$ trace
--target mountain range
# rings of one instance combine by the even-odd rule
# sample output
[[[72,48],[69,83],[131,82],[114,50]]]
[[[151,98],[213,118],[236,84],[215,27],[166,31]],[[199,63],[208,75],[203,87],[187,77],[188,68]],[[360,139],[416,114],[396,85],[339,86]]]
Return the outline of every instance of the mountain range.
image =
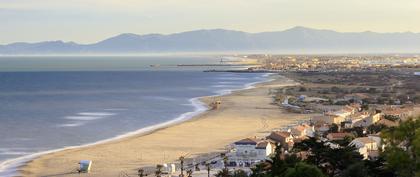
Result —
[[[166,35],[158,34],[137,35],[137,34],[126,33],[91,44],[78,44],[74,42],[53,41],[49,41],[34,43],[29,43],[21,42],[4,45],[0,45],[0,54],[5,55],[57,54],[127,54],[144,53],[177,52],[278,52],[301,53],[333,53],[352,52],[375,53],[387,53],[408,52],[415,53],[420,51],[420,33],[405,32],[401,33],[352,32],[338,32],[331,30],[324,30],[301,27],[295,27],[284,31],[253,33],[239,31],[219,29],[205,30],[198,30]]]

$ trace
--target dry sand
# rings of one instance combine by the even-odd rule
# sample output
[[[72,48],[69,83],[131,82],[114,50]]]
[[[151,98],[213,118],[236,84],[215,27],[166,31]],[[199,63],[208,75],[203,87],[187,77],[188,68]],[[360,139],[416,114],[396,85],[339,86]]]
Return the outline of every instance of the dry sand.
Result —
[[[22,176],[79,176],[76,172],[78,160],[85,159],[93,160],[92,173],[79,175],[82,176],[112,177],[119,176],[123,171],[134,177],[137,169],[142,166],[151,166],[155,164],[170,163],[175,161],[179,156],[187,154],[193,156],[198,154],[219,151],[223,150],[227,145],[242,138],[253,136],[260,136],[268,132],[273,129],[282,127],[306,118],[310,115],[304,115],[287,113],[283,111],[277,106],[272,104],[272,99],[270,93],[272,89],[288,85],[293,85],[295,83],[281,76],[272,76],[276,80],[266,83],[258,84],[255,88],[233,92],[232,94],[221,97],[222,104],[220,109],[216,110],[210,110],[188,121],[149,133],[150,134],[137,135],[106,143],[81,148],[65,150],[41,156],[29,162],[19,170]],[[214,98],[203,98],[203,102],[208,103]]]

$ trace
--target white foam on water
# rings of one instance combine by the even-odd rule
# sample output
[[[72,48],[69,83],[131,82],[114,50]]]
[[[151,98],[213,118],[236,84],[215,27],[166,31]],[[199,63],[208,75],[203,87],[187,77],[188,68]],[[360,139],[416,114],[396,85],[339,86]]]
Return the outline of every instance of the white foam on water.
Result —
[[[109,111],[124,111],[129,109],[121,108],[106,108],[108,109],[104,109],[102,110]]]
[[[224,77],[226,78],[222,78],[222,80],[244,80],[247,78],[233,77]]]
[[[27,148],[0,148],[0,155],[26,155],[31,153],[33,152],[24,151],[26,150],[30,150]]]
[[[235,84],[235,82],[225,81],[220,81],[216,83],[220,84]]]
[[[230,87],[235,87],[235,85],[214,85],[210,87],[217,88]]]
[[[30,152],[16,151],[0,151],[0,155],[27,155],[32,153]]]
[[[115,113],[107,112],[81,112],[76,114],[79,114],[77,115],[86,116],[109,116],[116,115]]]
[[[65,117],[64,118],[64,119],[73,120],[81,120],[88,121],[100,119],[105,118],[104,116],[67,116]]]
[[[135,135],[140,135],[183,122],[203,113],[209,109],[204,103],[199,100],[202,97],[196,97],[189,100],[194,109],[193,111],[184,113],[174,119],[155,125],[143,128],[107,139],[99,141],[78,146],[70,146],[58,149],[40,152],[27,155],[12,159],[9,159],[0,163],[0,177],[12,177],[18,175],[17,169],[22,166],[27,162],[39,156],[60,151],[91,146],[108,142],[117,140],[123,138],[129,137]],[[232,93],[234,91],[238,90],[242,90],[254,88],[253,84],[254,85],[260,83],[269,82],[274,79],[267,79],[267,80],[245,84],[244,88],[240,89],[230,90],[222,90],[217,92],[217,95],[210,95],[213,96],[221,96]],[[90,116],[108,116],[115,115],[115,113],[103,112],[82,112],[77,115]],[[262,75],[266,78],[272,74]]]
[[[78,127],[83,125],[86,123],[80,122],[73,122],[71,123],[59,124],[58,127]]]

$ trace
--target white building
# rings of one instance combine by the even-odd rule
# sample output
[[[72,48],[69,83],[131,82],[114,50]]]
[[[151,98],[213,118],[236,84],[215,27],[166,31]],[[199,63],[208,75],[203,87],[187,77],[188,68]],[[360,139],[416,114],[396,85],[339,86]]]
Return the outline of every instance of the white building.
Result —
[[[273,153],[275,149],[275,145],[269,142],[264,140],[260,140],[252,138],[246,138],[236,142],[233,144],[233,148],[230,154],[229,155],[229,160],[231,164],[238,166],[249,166],[255,163],[263,161],[267,159]]]
[[[377,154],[378,150],[378,146],[377,142],[373,139],[369,137],[361,137],[355,139],[351,142],[350,142],[349,146],[353,146],[358,149],[356,150],[365,158],[363,159],[368,159],[370,153],[375,154]]]

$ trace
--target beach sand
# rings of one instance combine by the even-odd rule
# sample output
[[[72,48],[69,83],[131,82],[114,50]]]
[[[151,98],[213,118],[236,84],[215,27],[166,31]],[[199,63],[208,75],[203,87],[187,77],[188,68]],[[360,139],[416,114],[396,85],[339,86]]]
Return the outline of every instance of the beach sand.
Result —
[[[158,164],[175,162],[179,156],[189,154],[190,157],[199,154],[212,152],[223,151],[227,145],[242,138],[264,135],[273,129],[282,127],[300,120],[306,119],[310,115],[288,113],[282,110],[277,106],[272,104],[272,99],[270,95],[271,89],[289,85],[294,85],[294,82],[281,76],[272,76],[274,81],[258,84],[254,88],[245,90],[236,91],[231,94],[220,97],[222,102],[220,109],[216,110],[210,110],[188,121],[151,132],[151,133],[140,135],[136,135],[118,140],[81,148],[65,150],[49,154],[43,155],[30,161],[19,169],[22,176],[80,176],[74,171],[77,169],[79,160],[86,159],[93,160],[91,173],[87,174],[82,174],[81,176],[113,177],[118,176],[124,172],[132,176],[135,176],[137,169],[143,166],[154,166]],[[209,103],[215,98],[209,97],[200,99],[205,103]]]

